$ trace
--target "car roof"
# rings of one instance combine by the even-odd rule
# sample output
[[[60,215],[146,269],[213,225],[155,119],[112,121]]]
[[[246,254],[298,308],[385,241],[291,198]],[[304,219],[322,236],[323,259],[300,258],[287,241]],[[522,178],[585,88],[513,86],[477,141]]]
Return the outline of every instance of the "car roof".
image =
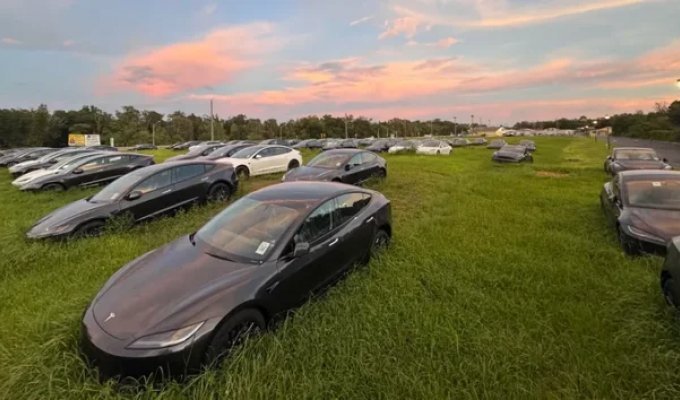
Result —
[[[652,148],[640,147],[617,147],[613,149],[613,151],[624,150],[639,150],[656,151]]]
[[[362,149],[350,148],[340,148],[338,149],[333,149],[326,151],[320,154],[354,154],[366,151]]]
[[[252,193],[246,196],[259,200],[306,201],[319,204],[328,199],[346,192],[357,192],[370,193],[369,191],[355,186],[332,182],[311,182],[299,181],[297,182],[289,182],[281,183],[269,186]]]
[[[138,171],[142,171],[146,177],[147,176],[152,174],[166,169],[184,165],[200,164],[223,165],[228,165],[226,164],[219,164],[215,162],[209,160],[203,159],[194,159],[192,160],[182,160],[174,161],[166,163],[162,163],[149,166],[136,170]]]
[[[680,171],[658,170],[630,170],[617,173],[623,179],[644,179],[646,178],[653,179],[661,177],[680,178]]]

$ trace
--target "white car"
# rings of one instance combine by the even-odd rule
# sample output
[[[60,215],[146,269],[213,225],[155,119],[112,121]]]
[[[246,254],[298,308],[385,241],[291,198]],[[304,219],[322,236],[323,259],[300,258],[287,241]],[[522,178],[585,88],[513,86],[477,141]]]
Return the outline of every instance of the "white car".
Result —
[[[406,140],[402,140],[392,145],[394,146],[389,147],[388,152],[390,154],[395,154],[404,152],[413,151],[416,147],[415,143],[411,141]]]
[[[47,168],[35,170],[25,174],[16,179],[11,183],[16,187],[21,187],[40,177],[52,174],[58,174],[62,170],[70,167],[73,163],[85,158],[98,154],[99,152],[91,152],[87,153],[80,153],[69,158],[65,159],[58,163],[54,164]]]
[[[420,145],[416,149],[416,154],[433,155],[448,155],[451,153],[452,147],[444,141],[436,140],[426,140]]]
[[[284,172],[302,165],[302,157],[300,152],[289,147],[276,145],[259,145],[245,148],[233,154],[231,157],[218,159],[217,162],[222,163],[232,164],[238,176],[246,179],[250,176],[260,175],[280,172]]]
[[[223,144],[223,142],[217,141],[204,141],[192,146],[190,146],[188,150],[191,151],[200,147],[212,146],[217,145]]]

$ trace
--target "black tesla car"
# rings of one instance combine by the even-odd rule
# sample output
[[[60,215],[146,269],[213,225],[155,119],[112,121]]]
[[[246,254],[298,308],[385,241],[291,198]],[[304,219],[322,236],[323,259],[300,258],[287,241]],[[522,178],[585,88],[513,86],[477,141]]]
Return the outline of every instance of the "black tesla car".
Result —
[[[387,152],[390,146],[390,141],[386,139],[378,139],[370,144],[366,149],[367,150],[375,152]]]
[[[158,147],[152,144],[146,143],[144,144],[138,144],[132,147],[131,150],[135,151],[146,150],[156,150],[157,148]]]
[[[335,150],[329,150],[321,153],[311,160],[307,165],[289,170],[283,177],[281,181],[330,181],[341,182],[351,184],[359,184],[373,177],[384,178],[387,174],[387,164],[384,159],[369,151],[356,149],[337,149]]]
[[[39,220],[27,233],[28,239],[57,238],[71,236],[79,237],[98,234],[109,219],[117,215],[127,214],[135,221],[142,221],[198,202],[213,201],[225,201],[236,190],[238,182],[232,166],[208,161],[182,161],[169,164],[160,164],[136,170],[116,180],[91,197],[73,202],[53,212]]]
[[[680,309],[680,237],[674,237],[667,246],[667,252],[660,276],[660,281],[661,289],[667,304],[679,309]]]
[[[49,153],[37,159],[21,162],[23,163],[16,164],[9,168],[9,171],[13,177],[17,177],[29,172],[45,168],[60,162],[71,157],[81,154],[93,154],[99,152],[96,150],[92,150],[89,148],[70,148]]]
[[[674,237],[680,235],[680,172],[668,171],[640,170],[642,171],[626,171],[618,174],[609,182],[605,184],[600,197],[601,205],[604,213],[611,225],[617,229],[619,240],[623,249],[627,254],[634,255],[644,252],[664,254],[668,243]]]
[[[107,183],[134,170],[154,164],[153,156],[130,153],[108,153],[94,155],[80,160],[71,164],[68,168],[58,169],[30,181],[20,187],[21,190],[53,190],[60,191],[76,186],[87,186]]]
[[[530,140],[521,140],[519,144],[520,146],[524,146],[525,147],[532,153],[536,151],[536,145],[534,141]]]
[[[526,147],[518,145],[505,145],[500,149],[492,154],[492,160],[500,163],[510,163],[533,162],[533,157],[530,152]]]
[[[45,155],[58,150],[59,149],[53,148],[33,148],[27,149],[0,158],[0,166],[5,166],[10,167],[20,163],[37,159]]]
[[[165,162],[172,162],[184,160],[190,160],[210,155],[214,151],[224,146],[224,145],[221,144],[217,145],[209,145],[196,147],[185,154],[172,157],[165,160]]]
[[[323,145],[319,140],[313,139],[306,139],[299,142],[292,146],[292,148],[298,149],[300,148],[319,149],[323,147]]]
[[[611,155],[605,160],[604,167],[605,172],[614,175],[622,171],[631,170],[649,169],[658,170],[671,170],[672,168],[666,159],[660,159],[655,150],[650,148],[614,148]]]
[[[230,145],[220,147],[216,149],[203,158],[210,160],[218,160],[224,158],[228,158],[239,151],[243,149],[252,146],[248,144],[236,144]]]
[[[270,319],[306,301],[312,293],[322,290],[357,263],[367,261],[373,252],[388,245],[391,235],[390,202],[380,193],[344,184],[321,182],[297,182],[273,185],[248,194],[232,204],[193,234],[182,237],[129,263],[113,275],[98,293],[85,312],[82,323],[82,351],[104,376],[141,375],[161,369],[173,375],[197,371],[200,366],[217,362],[248,334],[264,329]]]
[[[505,140],[501,139],[494,139],[485,147],[488,149],[500,149],[508,144]]]

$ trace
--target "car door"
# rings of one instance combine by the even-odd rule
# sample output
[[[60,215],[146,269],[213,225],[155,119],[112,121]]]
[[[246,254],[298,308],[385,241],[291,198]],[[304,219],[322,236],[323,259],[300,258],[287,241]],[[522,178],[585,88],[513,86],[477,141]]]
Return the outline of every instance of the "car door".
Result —
[[[129,212],[136,221],[144,220],[159,214],[172,208],[174,203],[173,195],[172,176],[172,169],[166,169],[148,177],[133,187],[128,193],[138,192],[142,195],[138,198],[133,200],[128,200],[127,196],[121,200],[121,204],[120,208],[121,212]]]
[[[206,164],[196,163],[198,164],[191,164],[183,165],[172,168],[173,176],[173,199],[174,207],[178,207],[198,201],[204,198],[208,189],[208,177],[205,173]]]
[[[66,186],[82,186],[95,183],[100,179],[107,157],[98,157],[98,158],[87,161],[76,167],[75,167],[65,179]]]
[[[317,207],[305,220],[287,247],[278,263],[278,273],[276,279],[270,283],[267,290],[270,295],[271,302],[277,304],[283,309],[288,309],[303,303],[325,280],[328,269],[339,269],[341,265],[339,251],[335,245],[339,242],[333,234],[333,224],[332,219],[335,212],[335,198]],[[292,257],[295,243],[309,243],[309,252],[299,257]]]
[[[607,188],[605,188],[605,199],[603,199],[603,210],[608,223],[609,223],[614,227],[621,213],[622,204],[619,181],[619,177],[618,176],[610,182]]]
[[[363,163],[363,157],[362,153],[357,153],[348,161],[345,167],[345,172],[342,180],[346,183],[355,184],[362,182],[365,178],[365,169]]]
[[[366,180],[378,174],[380,167],[377,162],[377,157],[375,154],[368,152],[364,152],[362,158],[362,163],[365,173],[364,178],[362,179]]]
[[[274,161],[275,166],[273,172],[283,172],[287,171],[292,149],[284,147],[275,147],[273,149],[274,157],[273,155]]]
[[[268,147],[261,150],[253,156],[250,160],[250,175],[258,175],[271,173],[274,169],[275,160],[273,160],[274,153],[273,148]]]

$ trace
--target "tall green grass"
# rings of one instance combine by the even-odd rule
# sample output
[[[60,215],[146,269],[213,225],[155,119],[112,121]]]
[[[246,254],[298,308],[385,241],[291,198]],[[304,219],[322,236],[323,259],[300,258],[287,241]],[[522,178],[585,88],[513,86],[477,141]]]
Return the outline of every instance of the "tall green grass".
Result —
[[[393,201],[394,241],[389,251],[302,308],[273,331],[249,343],[220,369],[208,371],[185,383],[123,387],[98,382],[77,355],[77,338],[81,313],[108,276],[132,258],[197,228],[223,207],[217,205],[195,208],[182,214],[91,239],[68,243],[33,243],[25,241],[22,233],[46,212],[93,191],[37,194],[20,193],[10,187],[7,173],[0,174],[0,238],[3,244],[0,253],[0,397],[9,399],[184,398],[208,399],[397,398],[678,398],[680,394],[680,331],[673,313],[664,306],[658,287],[658,271],[662,261],[659,257],[627,258],[622,254],[599,209],[598,194],[606,177],[600,168],[607,149],[592,140],[570,138],[540,138],[534,165],[493,165],[490,160],[491,151],[481,148],[456,149],[451,157],[387,156],[389,172],[387,180],[372,185]],[[279,180],[278,176],[251,179],[242,186],[241,194]]]

